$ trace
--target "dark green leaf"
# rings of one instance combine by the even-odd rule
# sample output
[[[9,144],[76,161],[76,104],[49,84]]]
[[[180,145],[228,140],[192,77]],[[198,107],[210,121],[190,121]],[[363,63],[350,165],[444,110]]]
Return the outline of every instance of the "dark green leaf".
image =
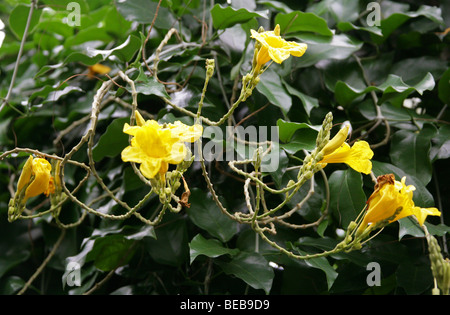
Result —
[[[287,35],[291,33],[304,32],[309,32],[316,33],[322,35],[328,36],[332,36],[333,32],[328,28],[326,21],[322,18],[318,16],[313,13],[307,13],[299,11],[294,11],[289,13],[280,13],[276,15],[275,20],[275,24],[280,24],[281,34]]]
[[[143,24],[151,24],[155,16],[157,6],[157,2],[153,1],[141,0],[129,0],[120,2],[116,1],[115,4],[118,10],[126,20]],[[155,21],[155,25],[156,27],[168,30],[172,27],[176,21],[175,17],[171,13],[169,9],[161,6],[159,9],[157,17]]]
[[[333,214],[337,219],[342,227],[346,228],[350,222],[356,219],[359,214],[364,208],[366,201],[366,196],[362,188],[362,179],[361,174],[351,169],[348,169],[344,171],[339,170],[332,173],[329,179],[330,193],[331,196],[330,201],[330,208]]]
[[[384,38],[389,37],[393,31],[410,19],[422,16],[427,18],[436,23],[437,26],[444,25],[440,12],[440,8],[424,5],[422,5],[416,12],[396,13],[389,15],[386,19],[382,19],[380,25]]]
[[[333,59],[337,59],[339,60],[348,58],[355,52],[362,48],[363,42],[352,38],[344,34],[339,34],[331,36],[321,36],[305,34],[295,36],[299,41],[308,45],[308,47],[304,55],[298,59],[297,64],[298,67],[308,67],[314,65],[321,60]]]
[[[237,249],[232,249],[224,247],[221,242],[215,239],[205,239],[201,234],[197,234],[192,240],[189,244],[190,250],[190,262],[193,262],[197,256],[202,255],[213,258],[218,257],[224,255],[235,255],[240,251]]]
[[[291,97],[283,86],[280,76],[276,72],[272,70],[266,70],[261,76],[260,81],[256,87],[257,90],[267,98],[269,102],[276,106],[280,108],[285,112],[288,112],[291,107],[292,103],[292,99]]]
[[[428,184],[431,179],[432,173],[431,161],[429,156],[431,136],[424,131],[417,133],[404,130],[400,130],[393,134],[390,155],[393,164],[399,167],[407,173],[419,179],[424,185]]]
[[[316,258],[306,259],[305,262],[308,265],[314,268],[316,268],[322,270],[326,275],[328,287],[329,290],[331,288],[338,275],[338,274],[330,264],[326,257],[318,257]],[[295,251],[296,251],[301,255],[305,255],[309,254],[306,251],[302,250],[297,247],[294,247]]]
[[[244,8],[241,8],[237,10],[229,6],[225,7],[217,3],[211,10],[211,14],[213,22],[214,29],[225,29],[230,27],[236,24],[245,23],[252,19],[256,17],[268,18],[266,11],[250,11]]]
[[[103,271],[109,271],[121,266],[125,265],[129,262],[133,255],[133,251],[132,244],[135,243],[131,240],[126,239],[123,235],[117,234],[112,235],[108,235],[100,238],[95,239],[94,245],[91,251],[87,254],[86,261],[93,260],[96,267]]]
[[[233,257],[230,262],[216,261],[216,262],[226,274],[234,275],[244,281],[255,289],[263,289],[268,294],[272,286],[274,275],[273,269],[269,265],[268,261],[261,255],[257,253],[241,252]]]
[[[205,230],[211,235],[217,238],[223,242],[230,240],[238,231],[238,224],[223,213],[221,211],[213,200],[209,193],[208,194],[196,188],[191,189],[191,195],[189,199],[191,206],[187,210],[188,215],[194,224]]]
[[[114,157],[120,154],[120,153],[128,144],[128,135],[123,132],[123,127],[126,122],[130,123],[129,122],[129,118],[118,118],[111,122],[106,131],[100,138],[97,144],[93,149],[93,157],[95,161],[99,161],[106,157]]]
[[[141,46],[141,42],[139,38],[135,36],[130,35],[122,44],[116,47],[109,50],[105,50],[89,49],[86,54],[91,58],[95,58],[99,55],[103,56],[101,60],[107,60],[110,56],[114,56],[118,57],[121,61],[125,62],[129,62],[140,48]]]
[[[27,23],[28,17],[30,10],[30,6],[19,4],[14,8],[9,17],[9,24],[11,29],[15,36],[20,40],[22,39],[25,29]],[[37,25],[42,14],[42,10],[37,10],[33,10],[33,11],[28,30],[28,34],[32,33],[34,29]]]
[[[406,262],[399,266],[396,272],[397,282],[400,287],[404,288],[407,294],[414,295],[421,294],[426,290],[433,285],[433,279],[430,266],[426,264],[419,265],[415,265],[411,263]]]
[[[140,68],[138,77],[136,78],[135,82],[135,86],[137,93],[141,93],[147,95],[154,95],[169,98],[169,96],[166,91],[164,85],[156,80],[157,79],[153,76],[150,77],[146,76],[142,68]],[[127,86],[127,88],[131,93],[131,88]]]
[[[158,263],[171,266],[179,266],[189,258],[189,251],[187,233],[186,222],[183,220],[177,220],[171,222],[168,224],[160,226],[156,231],[156,239],[148,238],[145,239],[147,250],[151,257]]]
[[[380,91],[383,93],[381,98],[379,100],[378,104],[384,103],[388,99],[396,98],[397,102],[403,101],[407,96],[413,92],[417,92],[421,95],[427,90],[432,90],[435,84],[433,77],[429,72],[423,79],[414,86],[410,86],[403,82],[402,78],[391,74],[385,82],[377,86],[370,86],[362,89],[349,86],[347,83],[340,81],[337,82],[335,88],[335,97],[339,104],[343,106],[347,106],[358,97],[373,91]]]
[[[288,122],[282,119],[278,119],[277,124],[279,128],[279,137],[281,141],[285,142],[289,142],[297,131],[298,130],[305,129],[309,129],[315,131],[316,136],[318,134],[317,133],[320,128],[320,126],[312,126],[306,123]],[[315,137],[314,140],[315,142]]]

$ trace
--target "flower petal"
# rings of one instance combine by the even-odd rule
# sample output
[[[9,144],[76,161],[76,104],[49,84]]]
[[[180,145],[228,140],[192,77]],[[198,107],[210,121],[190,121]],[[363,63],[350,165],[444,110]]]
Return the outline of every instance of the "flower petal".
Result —
[[[17,190],[18,191],[22,190],[22,189],[25,185],[29,183],[32,172],[32,165],[33,157],[34,156],[30,155],[23,167],[22,170],[21,174],[18,181]]]
[[[414,214],[418,221],[421,226],[423,225],[428,215],[439,216],[441,215],[441,213],[438,209],[433,207],[429,208],[425,208],[415,207],[413,209]]]
[[[128,162],[143,163],[144,160],[145,162],[146,156],[145,154],[140,147],[132,146],[128,146],[122,151],[121,156],[121,157],[124,162]]]
[[[50,174],[51,170],[51,164],[47,160],[40,158],[35,158],[32,162],[32,175],[34,178],[26,190],[25,197],[27,199],[38,195],[43,193],[48,190],[49,183],[51,176]]]
[[[162,160],[161,159],[153,158],[148,158],[141,164],[140,169],[141,173],[147,178],[150,179],[154,177],[159,171],[161,167]]]

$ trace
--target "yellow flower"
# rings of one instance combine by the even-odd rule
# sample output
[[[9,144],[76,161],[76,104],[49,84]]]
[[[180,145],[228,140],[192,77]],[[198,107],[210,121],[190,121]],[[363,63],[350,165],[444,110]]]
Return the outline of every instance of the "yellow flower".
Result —
[[[383,223],[387,224],[408,216],[413,215],[416,217],[420,225],[423,225],[427,216],[430,215],[440,216],[440,211],[435,208],[423,208],[415,206],[413,199],[413,192],[416,188],[412,185],[405,185],[406,177],[403,177],[400,182],[395,180],[395,178],[393,174],[378,176],[374,191],[367,201],[367,211],[364,216],[363,220],[358,229],[359,234],[367,228],[367,226],[372,224]]]
[[[10,199],[8,206],[8,221],[11,222],[20,217],[26,206],[26,203],[28,199],[44,193],[47,196],[54,193],[54,185],[53,178],[51,175],[52,168],[50,163],[46,160],[42,158],[34,158],[30,155],[23,168],[17,184],[17,189],[13,198]]]
[[[372,168],[372,164],[370,160],[373,156],[373,152],[370,148],[369,144],[365,141],[358,141],[351,147],[345,142],[349,129],[348,124],[338,132],[335,137],[333,137],[323,149],[324,157],[319,163],[327,164],[330,163],[344,163],[357,171],[365,174],[369,174]]]
[[[19,178],[18,183],[17,192],[19,193],[26,188],[23,202],[25,203],[27,199],[37,196],[43,193],[47,195],[52,192],[51,181],[52,181],[51,170],[51,164],[46,160],[42,158],[33,158],[31,155],[26,162],[24,166],[21,174]]]
[[[279,64],[286,60],[291,55],[298,57],[302,56],[305,52],[307,48],[307,45],[285,40],[280,36],[280,27],[278,23],[273,31],[258,32],[254,30],[251,30],[251,37],[257,40],[261,45],[257,57],[257,63],[259,67],[260,67],[270,60],[272,60]]]
[[[137,110],[136,113],[136,126],[130,126],[127,122],[124,126],[123,132],[133,136],[131,140],[131,145],[125,148],[122,152],[121,157],[124,162],[133,162],[141,164],[140,170],[144,176],[150,179],[155,177],[158,173],[162,175],[167,172],[169,164],[180,164],[185,158],[187,154],[187,149],[184,142],[193,142],[201,137],[202,131],[202,126],[198,125],[188,126],[178,121],[173,124],[167,124],[167,126],[161,126],[154,120],[149,120],[145,121]]]
[[[88,77],[90,78],[94,78],[96,73],[101,75],[109,73],[111,70],[111,68],[107,66],[100,64],[94,64],[93,66],[89,66],[88,69]]]

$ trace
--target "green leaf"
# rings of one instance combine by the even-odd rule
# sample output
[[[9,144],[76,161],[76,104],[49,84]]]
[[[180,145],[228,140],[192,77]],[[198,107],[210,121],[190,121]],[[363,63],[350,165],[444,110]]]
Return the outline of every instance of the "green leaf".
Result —
[[[27,250],[24,249],[20,250],[10,250],[2,255],[2,257],[0,257],[0,279],[5,274],[12,268],[15,266],[20,264],[27,260],[30,256],[30,252]]]
[[[286,114],[291,107],[292,103],[292,99],[291,97],[283,86],[280,76],[274,71],[269,69],[262,74],[260,81],[256,87],[257,90],[267,98],[269,102],[283,110]]]
[[[245,23],[252,19],[257,17],[264,18],[268,19],[268,11],[250,11],[244,8],[241,8],[237,10],[230,6],[224,7],[220,4],[216,4],[211,10],[211,14],[213,22],[214,29],[225,29],[237,24]]]
[[[235,255],[240,251],[237,249],[232,249],[224,247],[221,242],[215,239],[205,239],[201,234],[197,234],[192,240],[189,244],[190,250],[190,263],[192,264],[196,257],[200,255],[204,255],[208,257],[213,258],[228,254],[232,256]]]
[[[77,52],[73,52],[75,53],[71,53],[64,61],[63,64],[66,64],[74,62],[75,63],[81,63],[87,66],[91,66],[98,63],[102,60],[102,56],[100,54],[95,56],[96,57],[91,57],[83,53]],[[45,72],[53,68],[46,68]],[[41,71],[37,74],[42,75]]]
[[[19,277],[17,276],[10,276],[5,279],[1,279],[4,280],[4,281],[0,287],[0,293],[1,291],[3,295],[12,295],[24,287],[25,283],[25,281]]]
[[[40,2],[44,3],[50,7],[51,8],[55,8],[60,11],[66,12],[68,15],[71,11],[66,9],[69,3],[73,2],[73,0],[40,0]],[[80,12],[83,13],[87,13],[89,9],[89,5],[87,4],[87,0],[77,0],[76,3],[81,6],[80,7]]]
[[[318,99],[310,96],[301,92],[285,82],[285,80],[282,80],[284,86],[289,94],[296,96],[300,99],[306,112],[308,115],[310,114],[312,109],[320,107],[319,106],[319,104]]]
[[[128,0],[126,1],[114,1],[116,7],[118,11],[126,20],[143,24],[149,24],[153,21],[158,3],[154,1],[142,0]],[[168,29],[174,24],[175,20],[173,16],[167,8],[160,5],[157,18],[155,22],[155,26],[159,28]]]
[[[403,170],[408,174],[413,176],[420,180],[425,185],[430,182],[432,174],[432,168],[429,155],[430,149],[430,142],[432,135],[426,133],[426,130],[422,129],[421,133],[417,133],[405,130],[400,130],[394,133],[391,143],[390,156],[392,163]]]
[[[409,95],[415,91],[421,95],[427,90],[433,90],[435,85],[433,76],[428,72],[419,83],[411,86],[403,82],[402,78],[392,74],[388,76],[385,82],[377,86],[370,86],[362,89],[360,88],[355,88],[342,81],[338,81],[334,89],[335,91],[335,97],[338,103],[344,107],[350,104],[358,97],[373,91],[380,91],[383,93],[381,98],[379,99],[378,104],[381,104],[394,97],[398,104],[401,102]]]
[[[450,157],[450,126],[448,125],[441,125],[436,136],[432,138],[432,143],[433,143],[432,147],[430,151],[430,158],[433,162],[436,159],[446,159]]]
[[[339,170],[332,173],[329,179],[330,193],[330,209],[339,222],[342,227],[346,228],[351,221],[355,220],[364,207],[366,202],[366,196],[362,188],[362,178],[361,174],[351,169],[344,170],[346,171]]]
[[[12,31],[17,38],[21,40],[23,36],[27,22],[30,9],[30,6],[21,4],[18,4],[12,11],[9,17],[9,25]],[[42,10],[38,9],[38,10],[34,9],[29,25],[28,34],[31,34],[39,22],[41,16]]]
[[[399,225],[399,240],[401,240],[404,236],[408,235],[416,237],[424,237],[425,235],[424,231],[423,230],[418,224],[415,220],[410,217],[406,217],[399,220],[398,219]]]
[[[430,266],[428,264],[424,264],[416,265],[410,262],[407,262],[400,264],[396,272],[397,284],[401,287],[405,289],[407,295],[417,295],[423,293],[433,285],[433,278]]]
[[[169,96],[166,91],[164,85],[156,80],[154,76],[149,77],[145,75],[144,71],[141,66],[139,70],[139,74],[135,81],[135,86],[137,94],[154,95],[169,98]],[[127,90],[131,93],[131,88],[127,85]]]
[[[334,59],[340,60],[348,58],[355,52],[362,48],[363,42],[352,38],[344,34],[339,34],[331,36],[322,36],[306,34],[293,36],[300,41],[307,44],[308,47],[304,55],[296,60],[296,67],[308,67],[314,65],[321,60]]]
[[[326,257],[318,257],[316,258],[307,259],[306,258],[305,263],[310,266],[321,270],[325,273],[327,280],[328,288],[329,290],[332,286],[338,275],[338,274],[330,264]],[[296,251],[301,255],[305,255],[309,254],[306,251],[302,250],[295,246],[292,247]]]
[[[301,150],[311,150],[315,148],[317,135],[320,126],[312,126],[308,124],[304,123],[291,122],[287,122],[281,119],[278,119],[277,124],[279,128],[279,137],[281,141],[286,142],[280,145],[286,152],[290,154],[294,154]]]
[[[113,42],[115,39],[114,34],[110,33],[104,28],[99,28],[98,25],[93,25],[82,29],[74,35],[66,39],[63,46],[67,49],[73,49],[74,46],[81,45],[88,42],[95,41],[99,41],[105,43]]]
[[[131,259],[133,255],[134,251],[132,248],[134,241],[126,239],[123,235],[117,234],[109,235],[102,237],[96,239],[93,246],[92,250],[88,253],[86,257],[86,261],[94,260],[94,265],[99,269],[103,271],[109,271],[114,269],[120,266],[126,265]]]
[[[396,29],[410,19],[415,18],[422,16],[429,19],[435,23],[440,26],[445,26],[444,22],[441,16],[441,11],[439,7],[435,7],[424,5],[422,5],[418,10],[414,12],[398,13],[394,13],[388,16],[387,18],[380,21],[380,27],[382,31],[383,35],[383,40],[390,36],[395,29]]]
[[[129,122],[129,118],[118,118],[111,122],[107,128],[105,134],[101,135],[99,140],[97,144],[93,149],[93,157],[95,161],[99,161],[106,157],[114,157],[120,154],[120,153],[128,144],[128,135],[123,132],[123,127],[126,122]]]
[[[308,124],[305,123],[289,122],[282,119],[278,119],[277,121],[277,125],[279,128],[279,137],[281,141],[285,142],[289,142],[292,138],[296,131],[300,129],[310,129],[315,131],[317,136],[318,130],[322,127],[320,126],[312,126]]]
[[[189,217],[195,225],[207,231],[209,234],[223,242],[227,242],[229,240],[237,233],[239,228],[238,223],[234,221],[221,212],[221,211],[213,200],[209,193],[207,194],[198,188],[191,189],[191,196],[188,198],[191,205],[187,210]]]
[[[129,62],[140,48],[141,47],[141,43],[140,39],[136,36],[130,35],[122,44],[112,49],[108,50],[87,49],[87,55],[92,58],[96,58],[98,55],[102,55],[102,60],[106,60],[111,56],[115,56],[119,58],[122,62]]]
[[[370,26],[366,27],[358,26],[355,25],[350,22],[338,22],[337,27],[340,31],[344,32],[355,31],[353,30],[360,31],[364,31],[380,36],[382,36],[382,32],[380,28],[375,26]]]
[[[333,32],[328,28],[326,21],[322,18],[313,13],[307,13],[299,11],[294,11],[289,13],[278,13],[275,18],[275,24],[279,24],[280,28],[281,34],[287,35],[292,33],[305,32],[310,32],[315,33],[326,36],[332,36]]]
[[[156,230],[156,239],[148,238],[145,239],[146,248],[152,259],[161,264],[177,267],[184,263],[189,258],[189,252],[187,232],[186,221],[184,220],[176,220],[167,224],[159,226]]]
[[[270,291],[273,283],[274,273],[267,260],[260,254],[253,252],[241,252],[233,257],[231,261],[227,262],[221,261],[215,261],[226,274],[233,275],[239,278],[255,289],[263,289],[267,295]]]

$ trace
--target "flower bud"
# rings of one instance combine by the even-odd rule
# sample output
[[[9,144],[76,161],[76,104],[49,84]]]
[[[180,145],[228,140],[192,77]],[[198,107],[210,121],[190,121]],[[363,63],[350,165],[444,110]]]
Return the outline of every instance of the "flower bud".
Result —
[[[340,129],[338,133],[328,142],[322,150],[323,155],[325,155],[329,154],[333,152],[337,149],[344,143],[347,138],[349,129],[349,125],[345,125],[344,127]]]

